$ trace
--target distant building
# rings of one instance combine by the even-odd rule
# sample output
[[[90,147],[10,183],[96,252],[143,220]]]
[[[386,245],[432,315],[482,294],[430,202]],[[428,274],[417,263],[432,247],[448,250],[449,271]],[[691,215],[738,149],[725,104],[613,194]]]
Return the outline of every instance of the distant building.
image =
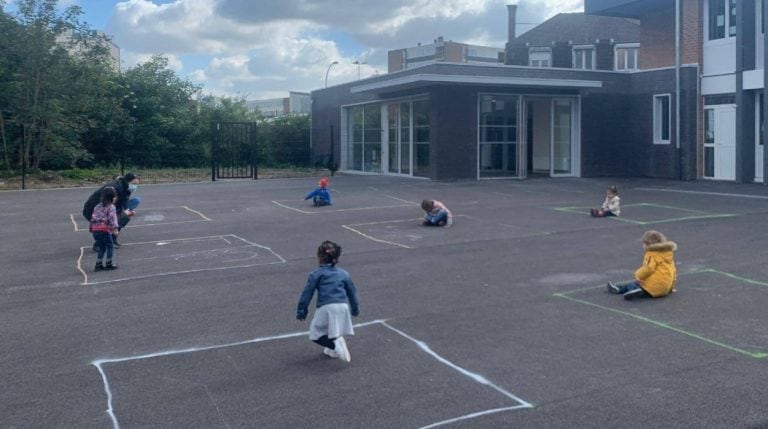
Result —
[[[246,106],[250,109],[258,109],[265,117],[277,117],[292,114],[309,114],[311,107],[311,101],[309,93],[291,91],[288,97],[268,99],[246,101]]]
[[[585,70],[602,70],[631,71],[639,69],[640,31],[640,20],[619,17],[591,15],[581,13],[560,13],[519,36],[515,36],[516,5],[508,5],[509,25],[509,41],[506,46],[506,64],[511,65],[539,67],[569,68]]]
[[[388,52],[388,72],[392,72],[409,69],[440,61],[458,63],[503,63],[504,49],[498,48],[447,41],[441,36],[434,40],[432,44],[423,45],[419,44],[415,47],[392,50]]]
[[[109,36],[102,32],[98,31],[94,31],[92,40],[96,40],[96,43],[105,50],[108,55],[109,64],[118,72],[120,69],[120,48],[113,42]],[[80,54],[86,50],[86,46],[74,39],[71,29],[63,32],[57,37],[56,41],[66,49],[72,56]]]

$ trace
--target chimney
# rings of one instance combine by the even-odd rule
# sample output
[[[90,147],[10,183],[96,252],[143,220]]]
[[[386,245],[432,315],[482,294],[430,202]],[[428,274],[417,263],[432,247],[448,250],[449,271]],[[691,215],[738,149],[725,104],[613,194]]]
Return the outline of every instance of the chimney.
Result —
[[[507,5],[508,13],[508,41],[511,42],[515,39],[516,35],[516,18],[517,6],[518,5],[514,4]]]

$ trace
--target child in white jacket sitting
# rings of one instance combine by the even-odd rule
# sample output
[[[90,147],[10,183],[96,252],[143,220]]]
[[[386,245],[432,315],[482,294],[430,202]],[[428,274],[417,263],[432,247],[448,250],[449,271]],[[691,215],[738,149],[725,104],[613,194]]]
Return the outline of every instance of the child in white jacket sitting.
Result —
[[[616,186],[610,185],[606,191],[606,197],[601,207],[602,208],[595,208],[591,209],[591,214],[593,217],[620,216],[620,198],[618,195],[618,191]]]

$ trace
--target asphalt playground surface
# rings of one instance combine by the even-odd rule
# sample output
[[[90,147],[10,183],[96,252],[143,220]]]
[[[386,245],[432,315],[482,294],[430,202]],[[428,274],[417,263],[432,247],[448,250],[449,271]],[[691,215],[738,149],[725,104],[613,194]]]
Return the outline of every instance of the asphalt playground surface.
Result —
[[[115,260],[119,270],[95,273],[91,239],[80,210],[93,188],[0,193],[0,428],[90,427],[313,428],[497,428],[502,427],[585,428],[749,428],[768,427],[768,227],[768,189],[760,185],[620,179],[547,179],[445,183],[371,176],[336,176],[330,181],[335,205],[316,209],[302,199],[317,179],[258,180],[140,187],[141,207],[121,236]],[[308,322],[295,321],[295,307],[308,273],[315,268],[315,248],[327,238],[344,246],[340,266],[348,270],[358,287],[360,311],[354,336],[347,339],[352,363],[329,359],[307,337]],[[606,292],[605,282],[630,280],[642,257],[640,237],[646,229],[658,229],[678,244],[678,292],[662,299],[628,301]],[[421,227],[419,201],[438,198],[455,213],[455,225],[449,229]],[[618,185],[623,204],[621,219],[590,219],[588,207],[599,206],[609,183]]]

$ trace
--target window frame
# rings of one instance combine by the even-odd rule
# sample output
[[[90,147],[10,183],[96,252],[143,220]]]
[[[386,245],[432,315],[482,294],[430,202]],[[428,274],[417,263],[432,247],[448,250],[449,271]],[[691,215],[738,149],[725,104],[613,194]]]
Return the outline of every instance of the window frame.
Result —
[[[529,55],[528,62],[528,67],[548,68],[552,68],[552,49],[548,47],[530,47],[528,54]],[[542,60],[534,60],[531,58],[533,53],[546,53],[548,56],[547,65],[533,65],[532,62],[535,61],[544,61]]]
[[[616,44],[614,47],[614,71],[634,71],[639,70],[639,59],[640,43],[624,43],[622,44]],[[635,67],[631,68],[627,67],[628,52],[633,50],[634,54]],[[624,68],[619,68],[618,66],[619,62],[618,53],[619,50],[624,50]]]
[[[652,122],[653,126],[653,144],[664,145],[669,145],[672,141],[672,93],[665,93],[663,94],[653,94],[652,112],[653,118]],[[663,110],[661,102],[662,99],[667,99],[667,139],[663,138],[664,133]]]
[[[711,42],[730,39],[736,37],[736,26],[735,22],[732,22],[731,7],[736,7],[735,0],[708,0],[705,2],[707,12],[703,18],[706,23],[706,27],[705,42]],[[714,30],[718,26],[713,26],[713,18],[712,14],[714,10],[713,3],[718,2],[723,1],[723,9],[719,9],[723,14],[723,36],[712,35]],[[731,34],[731,29],[733,29],[733,34]],[[732,6],[731,2],[735,2]]]
[[[574,45],[572,48],[572,68],[579,70],[596,70],[596,50],[594,45]],[[591,67],[589,68],[584,67],[576,68],[576,61],[577,55],[581,55],[582,65],[586,64],[584,55],[582,54],[587,51],[592,51],[591,60]]]

